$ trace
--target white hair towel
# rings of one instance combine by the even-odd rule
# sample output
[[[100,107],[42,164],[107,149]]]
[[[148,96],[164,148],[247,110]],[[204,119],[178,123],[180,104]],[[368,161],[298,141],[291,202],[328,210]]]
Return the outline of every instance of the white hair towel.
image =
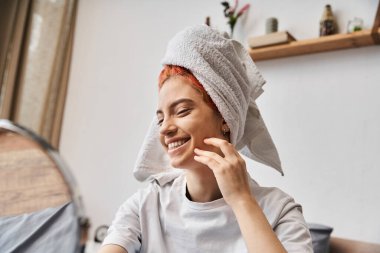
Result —
[[[174,65],[181,66],[190,70],[203,86],[217,107],[230,129],[230,142],[244,155],[256,161],[272,167],[283,174],[279,157],[275,146],[261,116],[255,101],[263,92],[262,87],[265,82],[245,48],[238,42],[229,38],[227,34],[222,34],[216,30],[205,25],[197,25],[186,29],[176,34],[169,42],[166,53],[162,61],[162,65]],[[159,128],[155,116],[138,156],[134,170],[134,176],[141,181],[145,180],[151,176],[166,171],[173,171],[167,155],[159,142]]]

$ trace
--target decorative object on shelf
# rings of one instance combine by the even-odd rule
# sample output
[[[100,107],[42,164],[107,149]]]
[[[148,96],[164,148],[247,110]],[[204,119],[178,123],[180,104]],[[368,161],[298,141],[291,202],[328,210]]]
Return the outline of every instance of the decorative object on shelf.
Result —
[[[221,2],[221,3],[224,7],[224,14],[228,19],[228,23],[230,27],[230,34],[231,38],[232,38],[235,25],[236,25],[237,21],[242,14],[248,10],[250,6],[250,4],[245,4],[237,13],[238,3],[240,1],[236,0],[235,1],[234,7],[230,7],[230,6],[229,2],[225,1]]]
[[[211,26],[211,21],[209,16],[207,16],[205,22],[205,23],[207,26]]]
[[[354,19],[349,21],[348,24],[347,29],[347,33],[353,33],[351,32],[361,31],[363,28],[363,19],[356,17]]]
[[[320,21],[320,36],[325,36],[335,34],[337,30],[335,19],[332,11],[331,4],[330,6],[329,4],[325,6],[324,11],[322,17]]]
[[[268,34],[273,33],[278,31],[278,21],[275,17],[271,17],[266,20],[266,34]]]
[[[292,41],[296,41],[296,40],[289,32],[285,31],[281,32],[276,32],[270,33],[266,35],[254,37],[249,37],[248,40],[248,44],[250,48],[258,48],[276,45],[289,43]]]

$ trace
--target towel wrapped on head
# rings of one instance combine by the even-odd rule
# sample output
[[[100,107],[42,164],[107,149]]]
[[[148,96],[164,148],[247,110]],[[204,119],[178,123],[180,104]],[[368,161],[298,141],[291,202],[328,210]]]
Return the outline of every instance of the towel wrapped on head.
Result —
[[[197,25],[186,29],[176,34],[169,42],[166,53],[162,61],[162,65],[177,65],[190,70],[203,86],[217,107],[230,129],[230,142],[244,155],[256,161],[272,167],[283,174],[279,157],[275,146],[265,125],[255,101],[258,96],[263,92],[262,87],[265,82],[248,53],[240,43],[229,38],[227,34],[222,34],[216,30],[205,25]],[[155,116],[138,156],[134,170],[134,176],[139,180],[145,180],[151,176],[162,172],[175,170],[170,165],[169,159],[159,141],[159,128]]]

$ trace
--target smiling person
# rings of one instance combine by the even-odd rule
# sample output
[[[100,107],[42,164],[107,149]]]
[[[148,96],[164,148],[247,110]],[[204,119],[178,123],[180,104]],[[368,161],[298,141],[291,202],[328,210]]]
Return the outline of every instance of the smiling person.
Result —
[[[241,44],[207,26],[200,25],[188,28],[174,36],[170,42],[163,60],[164,67],[159,77],[159,100],[156,116],[147,135],[137,160],[134,175],[139,180],[147,180],[151,183],[146,188],[137,192],[120,207],[104,241],[99,253],[167,252],[264,252],[268,253],[293,252],[313,252],[308,228],[304,220],[301,207],[287,194],[276,188],[260,187],[248,174],[245,161],[239,152],[249,158],[269,166],[282,173],[279,157],[254,100],[262,93],[262,87],[265,82],[248,54]]]

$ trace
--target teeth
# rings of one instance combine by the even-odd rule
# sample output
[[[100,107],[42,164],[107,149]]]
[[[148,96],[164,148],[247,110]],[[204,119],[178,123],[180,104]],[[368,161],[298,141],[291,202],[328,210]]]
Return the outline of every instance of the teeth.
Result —
[[[174,142],[168,144],[168,149],[170,150],[178,147],[184,144],[187,140],[182,140]]]

